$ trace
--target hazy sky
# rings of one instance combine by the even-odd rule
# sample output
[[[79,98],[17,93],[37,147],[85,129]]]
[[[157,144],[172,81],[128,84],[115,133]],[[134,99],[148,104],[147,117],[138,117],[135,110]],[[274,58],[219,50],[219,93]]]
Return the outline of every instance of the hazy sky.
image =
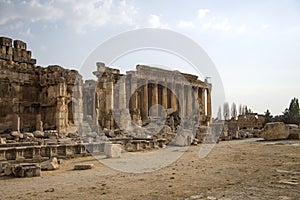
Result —
[[[229,103],[246,104],[255,112],[263,113],[268,107],[272,114],[280,114],[289,104],[290,100],[294,97],[300,98],[300,0],[267,0],[253,1],[231,0],[184,1],[174,0],[137,0],[117,1],[109,0],[95,1],[63,0],[41,1],[36,0],[28,1],[18,1],[0,0],[0,35],[22,40],[27,42],[29,48],[38,61],[38,65],[46,66],[52,64],[58,64],[67,68],[80,69],[84,61],[93,50],[103,42],[115,35],[126,31],[148,27],[169,29],[185,35],[199,44],[206,52],[213,61],[221,76],[225,90],[226,99]],[[129,66],[117,66],[124,70]]]

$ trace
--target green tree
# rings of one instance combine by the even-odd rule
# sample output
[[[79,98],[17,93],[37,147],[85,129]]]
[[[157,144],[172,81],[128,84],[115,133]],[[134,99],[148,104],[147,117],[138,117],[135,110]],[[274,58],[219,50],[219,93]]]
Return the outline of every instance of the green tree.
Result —
[[[297,98],[293,98],[291,101],[288,109],[285,109],[284,113],[283,111],[284,121],[286,123],[292,123],[299,124],[300,122],[300,111],[299,102]]]
[[[267,109],[265,113],[265,123],[264,121],[265,124],[273,121],[273,117],[268,109]]]

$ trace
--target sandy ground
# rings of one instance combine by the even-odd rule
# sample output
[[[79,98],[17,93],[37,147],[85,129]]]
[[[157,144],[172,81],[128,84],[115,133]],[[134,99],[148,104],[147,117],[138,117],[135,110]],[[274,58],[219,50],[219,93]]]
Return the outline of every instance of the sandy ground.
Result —
[[[249,140],[224,141],[216,144],[212,151],[203,159],[199,158],[199,146],[193,146],[187,149],[178,160],[158,170],[140,173],[129,173],[112,169],[90,156],[68,160],[64,160],[59,170],[43,172],[41,177],[29,178],[22,178],[0,177],[0,199],[125,199],[247,199],[300,199],[300,141],[280,141],[266,142]],[[92,163],[96,166],[92,170],[76,171],[72,170],[74,165],[80,163]],[[126,158],[130,155],[125,153],[122,159],[109,160],[99,157],[100,161],[106,161],[110,166],[113,162],[117,166],[126,165]],[[149,155],[158,155],[152,152],[135,154],[139,156],[145,154],[145,158]],[[145,159],[144,168],[149,170],[147,163]],[[167,159],[162,156],[157,156],[158,160]],[[180,152],[179,149],[171,152]],[[142,166],[142,162],[136,164]],[[160,151],[159,155],[164,155]]]

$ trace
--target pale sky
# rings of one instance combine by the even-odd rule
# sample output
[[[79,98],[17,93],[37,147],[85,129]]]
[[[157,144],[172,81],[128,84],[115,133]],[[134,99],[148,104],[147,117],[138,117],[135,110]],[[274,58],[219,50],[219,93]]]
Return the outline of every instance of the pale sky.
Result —
[[[273,115],[280,114],[288,107],[290,100],[294,97],[300,98],[300,0],[267,0],[253,1],[231,0],[184,1],[174,0],[138,0],[116,1],[110,0],[94,1],[64,0],[40,1],[36,0],[28,1],[18,1],[0,0],[0,35],[22,40],[26,42],[33,55],[37,60],[37,65],[46,66],[53,64],[58,64],[66,68],[80,69],[91,52],[103,42],[110,38],[123,32],[141,28],[160,28],[172,30],[188,37],[199,44],[213,61],[221,77],[225,91],[226,99],[230,105],[234,102],[238,105],[245,104],[255,112],[262,113],[269,109]],[[172,59],[170,68],[184,64],[176,59]],[[129,66],[121,66],[123,62],[117,62],[118,67],[123,71],[127,70]],[[218,105],[214,106],[215,113]],[[166,65],[162,62],[157,64]]]

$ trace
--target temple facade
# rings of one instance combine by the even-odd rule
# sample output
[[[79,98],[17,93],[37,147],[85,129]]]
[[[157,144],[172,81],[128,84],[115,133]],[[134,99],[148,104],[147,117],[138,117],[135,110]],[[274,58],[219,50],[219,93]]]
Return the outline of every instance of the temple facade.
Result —
[[[131,125],[126,123],[131,120],[138,125],[142,125],[145,122],[149,121],[149,118],[161,118],[170,113],[177,112],[181,119],[190,119],[195,116],[198,125],[208,125],[211,120],[212,115],[211,100],[211,93],[212,85],[206,81],[199,80],[197,76],[176,71],[172,71],[143,65],[137,65],[135,71],[127,71],[126,74],[121,74],[119,70],[108,67],[103,63],[97,63],[97,69],[94,73],[98,78],[98,82],[95,91],[95,112],[99,125],[103,128],[112,129],[119,128],[126,128]]]

